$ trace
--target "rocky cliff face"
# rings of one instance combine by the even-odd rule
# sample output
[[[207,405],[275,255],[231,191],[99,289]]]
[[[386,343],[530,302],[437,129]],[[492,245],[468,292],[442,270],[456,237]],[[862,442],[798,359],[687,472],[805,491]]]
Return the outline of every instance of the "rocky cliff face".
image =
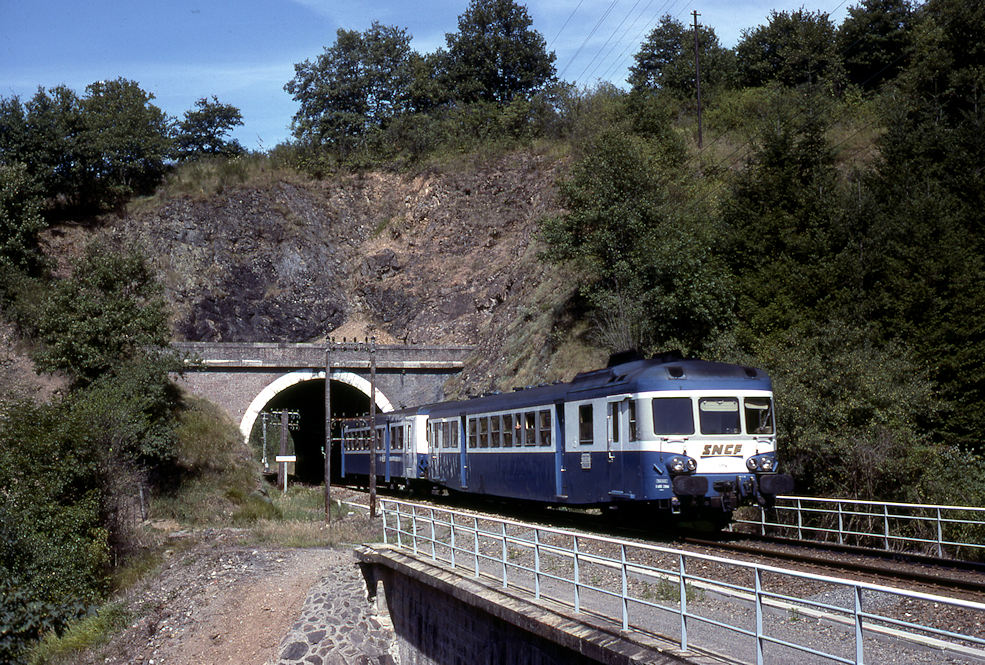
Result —
[[[375,335],[383,342],[475,344],[480,347],[468,388],[485,389],[495,383],[493,373],[479,370],[500,360],[509,330],[522,317],[532,318],[531,306],[542,311],[567,293],[553,294],[552,272],[537,261],[536,220],[557,210],[555,183],[561,164],[556,159],[527,153],[512,153],[492,160],[467,162],[413,175],[386,173],[351,175],[324,181],[285,180],[262,188],[246,186],[206,198],[178,198],[125,218],[117,226],[118,234],[144,245],[157,262],[175,311],[175,337],[188,340],[231,341],[299,341]]]

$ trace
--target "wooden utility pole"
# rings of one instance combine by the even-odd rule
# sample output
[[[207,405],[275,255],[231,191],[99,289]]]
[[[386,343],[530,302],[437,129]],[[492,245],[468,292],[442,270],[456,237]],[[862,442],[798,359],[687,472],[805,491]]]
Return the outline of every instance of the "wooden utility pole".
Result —
[[[702,148],[702,112],[700,88],[699,40],[698,35],[698,20],[699,13],[695,10],[692,12],[694,20],[695,65],[696,77],[697,113],[697,143],[699,150]]]
[[[330,487],[331,477],[331,461],[332,439],[331,416],[331,391],[330,387],[331,377],[331,342],[329,338],[326,342],[325,357],[325,378],[324,397],[325,419],[324,464],[325,500],[325,523],[331,523],[331,491]]]
[[[369,496],[370,518],[376,518],[376,468],[377,446],[376,409],[376,341],[374,335],[370,341],[369,353],[370,357],[370,416],[371,438],[371,449],[369,475]]]

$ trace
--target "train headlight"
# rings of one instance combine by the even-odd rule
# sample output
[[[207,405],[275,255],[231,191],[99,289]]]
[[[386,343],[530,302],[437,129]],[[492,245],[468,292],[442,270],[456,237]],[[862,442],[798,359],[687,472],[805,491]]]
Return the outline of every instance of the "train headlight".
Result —
[[[767,453],[759,455],[753,456],[746,460],[746,465],[749,470],[755,472],[771,472],[775,471],[777,465],[774,453]]]
[[[691,473],[696,470],[697,463],[695,459],[687,456],[678,455],[674,455],[667,460],[666,465],[670,473],[675,475]]]

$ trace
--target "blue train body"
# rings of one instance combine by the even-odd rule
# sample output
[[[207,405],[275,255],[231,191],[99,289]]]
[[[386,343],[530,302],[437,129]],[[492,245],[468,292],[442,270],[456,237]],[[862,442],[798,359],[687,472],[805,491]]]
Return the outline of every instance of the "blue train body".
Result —
[[[792,489],[791,477],[777,473],[775,420],[771,380],[756,368],[677,358],[630,361],[576,376],[573,381],[460,401],[446,402],[382,414],[378,420],[377,476],[388,483],[427,483],[458,492],[547,503],[582,506],[649,505],[676,512],[717,508],[726,514],[742,504],[765,503]],[[343,435],[343,477],[366,477],[369,465],[369,428],[347,427]]]

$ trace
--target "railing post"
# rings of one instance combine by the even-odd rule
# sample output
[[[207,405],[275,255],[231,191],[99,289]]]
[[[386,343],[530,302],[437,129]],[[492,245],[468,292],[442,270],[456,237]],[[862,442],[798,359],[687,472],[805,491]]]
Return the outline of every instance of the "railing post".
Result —
[[[450,542],[451,550],[451,565],[453,569],[456,567],[456,551],[455,528],[455,524],[454,513],[449,513]]]
[[[943,544],[942,521],[941,508],[937,506],[936,511],[937,540],[938,556],[943,558]]]
[[[883,504],[884,530],[884,549],[889,552],[890,549],[890,535],[889,518],[888,505]]]
[[[388,525],[387,516],[386,501],[381,502],[382,518],[383,528],[384,544],[389,544],[388,537]]]
[[[757,665],[764,665],[764,655],[763,612],[762,599],[761,571],[757,566],[754,571],[755,605],[756,654],[756,661]]]
[[[628,568],[625,544],[620,544],[621,559],[622,589],[622,630],[628,630],[629,625],[628,588]]]
[[[480,563],[479,558],[480,554],[479,543],[478,518],[473,516],[474,545],[475,565],[475,577],[479,579],[480,573]]]
[[[436,539],[435,526],[434,509],[429,507],[429,513],[431,537],[431,552],[432,560],[437,560],[436,553]]]
[[[395,516],[396,520],[396,528],[397,542],[398,548],[403,548],[402,535],[402,530],[401,509],[400,504],[396,504]]]
[[[576,613],[580,613],[580,587],[579,564],[579,556],[578,537],[576,534],[573,538],[573,566],[574,588],[574,610]]]
[[[535,528],[534,531],[534,551],[535,567],[535,598],[540,600],[540,552],[539,529]]]
[[[685,556],[683,552],[678,554],[679,560],[679,584],[680,604],[681,626],[681,650],[686,652],[688,648],[687,625],[687,600],[686,589]]]
[[[854,588],[854,608],[855,630],[856,652],[855,661],[856,665],[864,665],[864,650],[863,635],[862,612],[862,588],[856,585]]]
[[[766,509],[764,506],[760,506],[760,516],[761,536],[766,536]]]
[[[803,533],[802,528],[803,524],[802,515],[802,501],[798,497],[797,502],[797,526],[798,540],[803,540]]]
[[[507,543],[506,526],[505,522],[501,522],[502,562],[502,573],[503,579],[502,584],[503,588],[508,588],[507,558]]]
[[[412,506],[412,541],[413,545],[412,549],[415,555],[418,554],[418,537],[417,514],[417,505]]]
[[[843,511],[842,504],[840,501],[836,504],[838,507],[838,543],[843,546],[844,543],[844,534]]]

